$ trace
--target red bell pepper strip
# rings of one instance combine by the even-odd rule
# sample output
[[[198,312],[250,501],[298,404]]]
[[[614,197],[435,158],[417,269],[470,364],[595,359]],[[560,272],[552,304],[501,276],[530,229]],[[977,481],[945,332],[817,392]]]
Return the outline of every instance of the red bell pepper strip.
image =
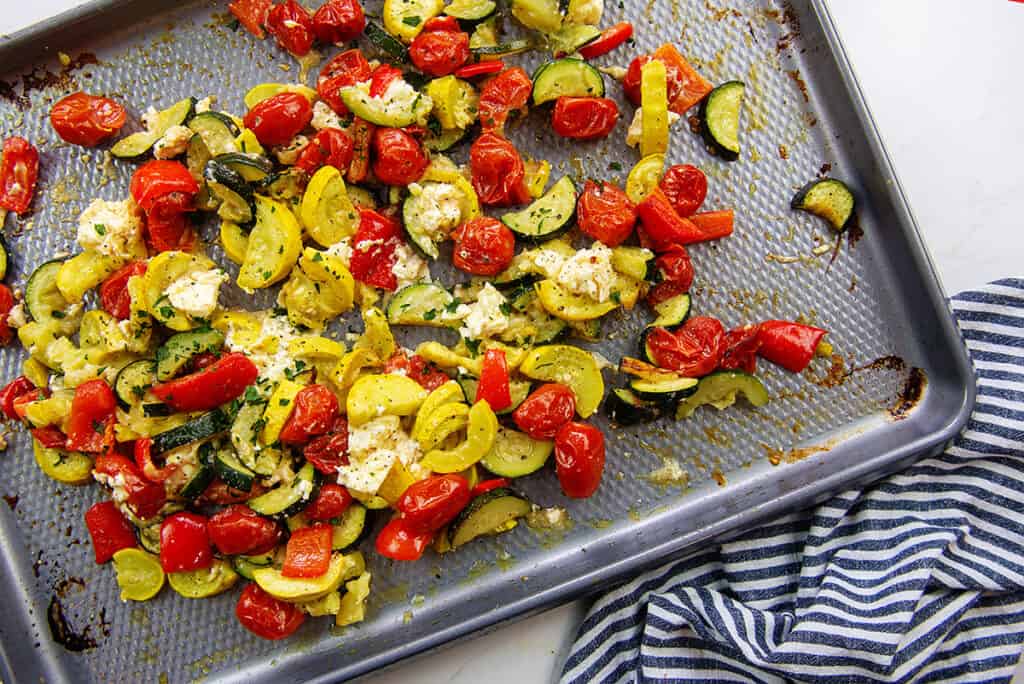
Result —
[[[93,544],[96,563],[101,564],[108,562],[117,551],[127,548],[136,548],[138,544],[133,527],[124,515],[116,506],[112,500],[94,504],[85,514],[85,522]]]
[[[393,560],[408,561],[414,561],[420,559],[433,538],[435,532],[419,530],[409,525],[408,521],[401,517],[395,517],[379,533],[375,543],[375,547],[378,553]]]
[[[27,404],[44,399],[49,396],[49,392],[47,388],[37,388],[29,391],[20,395],[13,400],[12,410],[18,420],[24,420],[26,416]]]
[[[712,240],[721,238],[732,234],[734,227],[734,210],[723,210],[721,211],[704,212],[691,215],[689,218],[697,227],[703,236],[702,240]]]
[[[71,450],[94,453],[102,452],[109,444],[106,437],[107,425],[113,421],[117,405],[113,391],[104,380],[98,378],[83,383],[76,388],[67,425],[67,448]]]
[[[605,54],[620,46],[632,37],[633,33],[633,27],[631,23],[627,22],[621,22],[607,29],[595,40],[579,49],[580,55],[586,59],[592,59]]]
[[[470,79],[478,76],[495,74],[504,71],[505,67],[504,63],[500,60],[495,60],[491,61],[485,61],[472,64],[461,67],[454,72],[455,76],[460,79]]]
[[[470,491],[471,499],[489,491],[500,488],[509,486],[510,482],[508,478],[493,478],[479,483]]]
[[[815,355],[818,345],[828,331],[815,327],[788,321],[770,320],[761,324],[758,334],[759,345],[758,354],[762,357],[795,373],[799,373],[806,369]]]
[[[287,542],[285,559],[282,567],[281,574],[286,577],[304,578],[319,577],[325,574],[329,568],[330,564],[332,546],[333,528],[329,525],[317,525],[312,527],[302,528],[294,531]]]
[[[160,536],[160,561],[164,572],[186,572],[210,567],[213,563],[213,555],[207,529],[207,517],[187,512],[179,512],[168,517],[161,523]]]
[[[60,429],[54,426],[47,426],[43,427],[31,429],[30,432],[35,440],[39,442],[43,447],[51,449],[65,449],[67,444],[67,437]]]
[[[703,241],[702,234],[694,222],[679,215],[669,199],[660,188],[655,188],[653,192],[637,206],[637,211],[646,235],[651,242],[655,251],[661,252],[676,244],[685,245]]]
[[[158,513],[166,501],[166,493],[162,485],[148,481],[133,461],[117,453],[103,453],[96,457],[93,469],[94,474],[104,476],[110,486],[122,488],[125,493],[125,501],[135,514],[142,519],[150,518]]]
[[[482,365],[481,374],[476,393],[476,401],[486,400],[493,411],[503,410],[511,406],[510,379],[505,353],[499,349],[486,350]]]
[[[170,478],[178,469],[177,467],[172,465],[158,466],[153,460],[151,452],[152,439],[148,438],[136,440],[134,448],[134,454],[135,462],[146,478],[153,482],[163,482]]]
[[[154,395],[177,411],[186,412],[209,410],[222,405],[240,396],[248,386],[255,382],[259,371],[255,364],[242,353],[228,353],[208,367],[180,378],[153,386],[152,391]]]
[[[14,407],[15,401],[20,397],[36,389],[35,385],[25,376],[20,376],[13,380],[0,390],[0,409],[7,418],[11,420],[17,420],[21,417],[15,412]]]

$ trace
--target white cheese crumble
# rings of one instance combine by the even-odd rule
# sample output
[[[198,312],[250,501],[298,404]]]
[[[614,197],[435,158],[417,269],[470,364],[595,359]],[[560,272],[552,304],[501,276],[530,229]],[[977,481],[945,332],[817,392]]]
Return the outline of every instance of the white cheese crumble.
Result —
[[[196,102],[194,109],[196,114],[203,113],[211,110],[212,106],[215,101],[215,96],[208,96]]]
[[[596,25],[600,24],[604,9],[604,0],[569,0],[568,9],[566,19],[569,23],[584,25],[582,24]]]
[[[636,109],[633,119],[627,131],[626,142],[627,146],[634,147],[639,145],[642,137],[643,117],[643,108],[641,107]],[[678,114],[669,110],[668,115],[668,120],[670,128],[682,117]]]
[[[419,461],[422,455],[419,445],[402,429],[400,419],[396,416],[381,416],[361,426],[349,428],[349,464],[339,466],[338,483],[360,493],[375,494],[388,475],[396,460],[408,465]]]
[[[312,127],[319,131],[328,128],[342,128],[342,123],[340,118],[325,102],[318,100],[313,106],[313,114],[311,122]]]
[[[212,269],[189,273],[175,280],[165,291],[172,306],[179,311],[197,318],[209,318],[216,309],[220,285],[228,280],[227,274],[219,269]]]
[[[399,78],[392,81],[383,94],[378,97],[371,97],[369,93],[371,81],[367,80],[357,83],[352,87],[359,91],[359,97],[380,114],[381,119],[404,117],[412,110],[423,113],[417,123],[424,124],[427,116],[433,108],[433,101],[428,95],[419,92],[403,79]]]
[[[233,352],[243,352],[256,364],[260,371],[260,377],[274,381],[283,377],[286,370],[293,367],[295,362],[288,350],[290,342],[300,336],[298,332],[291,324],[286,316],[272,316],[268,315],[262,321],[260,334],[257,340],[248,347],[239,343],[235,335],[233,326],[229,328],[225,338],[225,346]],[[272,354],[267,350],[273,350]]]
[[[296,162],[302,150],[309,143],[309,139],[302,134],[298,134],[286,145],[274,148],[275,155],[280,163],[284,165],[294,165]]]
[[[464,316],[460,334],[466,339],[480,339],[499,334],[507,330],[510,324],[510,319],[507,302],[504,296],[488,282],[484,286],[479,293],[476,302],[470,305],[461,305],[456,314],[460,318]]]
[[[456,186],[446,183],[432,182],[425,185],[413,183],[408,186],[409,193],[420,200],[416,204],[418,210],[416,230],[425,235],[435,242],[440,242],[447,238],[452,229],[458,226],[462,216],[461,203],[464,194]]]
[[[557,276],[557,281],[563,288],[577,295],[585,295],[599,302],[606,302],[610,298],[616,275],[611,263],[612,250],[600,242],[595,242],[591,248],[577,251],[573,256],[565,260]]]
[[[192,130],[185,126],[177,125],[170,127],[162,137],[154,144],[153,151],[155,159],[171,159],[185,153],[188,147],[189,142],[193,134]]]
[[[95,198],[79,217],[79,225],[77,231],[77,241],[84,249],[91,250],[103,255],[128,259],[146,253],[142,238],[142,213],[132,199],[115,202]]]
[[[8,312],[7,319],[7,324],[13,328],[20,328],[27,324],[27,321],[23,302],[19,302]]]
[[[345,238],[325,249],[326,253],[337,257],[343,261],[346,266],[350,264],[352,253],[352,248],[350,238]]]
[[[429,280],[430,275],[428,264],[407,244],[401,243],[395,249],[396,260],[391,269],[398,282],[397,287],[399,289],[418,282]]]

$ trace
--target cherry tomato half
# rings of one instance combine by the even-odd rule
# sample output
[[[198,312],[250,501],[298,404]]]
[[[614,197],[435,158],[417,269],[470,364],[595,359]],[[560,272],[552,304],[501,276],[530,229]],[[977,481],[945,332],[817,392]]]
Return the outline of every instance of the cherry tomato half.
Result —
[[[470,502],[470,489],[468,481],[460,475],[454,474],[432,476],[414,483],[408,487],[394,506],[400,511],[407,526],[416,530],[435,532],[453,519]]]
[[[424,30],[412,42],[409,48],[409,56],[415,66],[425,74],[435,77],[441,77],[449,75],[465,64],[470,59],[469,34],[457,30]]]
[[[515,237],[509,228],[495,218],[482,216],[470,220],[457,228],[452,235],[454,242],[452,262],[456,267],[474,275],[485,276],[494,276],[506,269],[514,257],[515,245]]]
[[[330,432],[314,439],[304,448],[303,453],[306,460],[313,465],[316,470],[325,475],[336,476],[340,465],[347,463],[348,441],[348,422],[343,416],[337,416],[334,421]]]
[[[373,170],[378,180],[388,185],[405,186],[417,181],[421,178],[429,163],[427,156],[415,138],[404,130],[392,128],[378,128],[375,132],[373,140],[373,150],[375,154]]]
[[[27,212],[32,200],[38,175],[39,155],[35,147],[22,137],[11,137],[4,141],[0,158],[0,209],[5,209],[20,215]]]
[[[607,137],[615,127],[619,117],[618,105],[612,99],[589,97],[559,97],[555,104],[552,115],[552,128],[559,135],[566,138],[584,141],[594,140]]]
[[[144,212],[151,213],[156,208],[159,215],[169,215],[189,210],[191,206],[191,200],[199,191],[198,184],[186,167],[181,162],[170,160],[150,160],[135,170],[130,183],[130,195]],[[164,204],[164,200],[174,204]]]
[[[757,355],[762,343],[759,333],[761,325],[753,324],[733,329],[728,332],[725,339],[726,347],[720,366],[722,369],[739,370],[752,374],[756,371]]]
[[[632,234],[637,220],[636,207],[623,190],[613,184],[606,182],[600,185],[589,179],[580,196],[577,207],[577,220],[580,230],[586,234],[610,247],[618,246]]]
[[[236,606],[236,616],[242,626],[261,638],[275,640],[286,638],[298,630],[305,620],[305,613],[296,605],[276,599],[262,589],[255,583],[250,583],[243,590]]]
[[[280,439],[285,444],[304,444],[313,438],[329,432],[339,411],[339,403],[335,394],[326,385],[314,384],[301,389],[295,397],[293,410],[281,430]]]
[[[260,39],[264,38],[263,26],[266,21],[268,13],[273,4],[273,0],[234,0],[227,6],[231,13],[248,32]]]
[[[392,270],[397,258],[395,252],[398,245],[402,243],[400,223],[394,219],[369,209],[360,209],[360,225],[352,239],[353,249],[350,261],[350,271],[355,280],[393,292],[397,287],[397,279]]]
[[[14,407],[15,402],[18,398],[31,393],[36,390],[35,384],[25,376],[19,376],[0,389],[0,411],[10,420],[17,420],[21,417],[15,412]]]
[[[521,157],[511,142],[493,132],[485,132],[472,144],[470,152],[470,164],[472,176],[472,183],[482,204],[493,206],[510,206],[527,203],[530,199],[529,192],[525,184],[525,167]]]
[[[62,139],[69,143],[89,147],[93,147],[117,133],[125,123],[127,114],[124,107],[110,98],[95,96],[79,91],[63,98],[53,105],[50,112],[50,120],[54,129]]]
[[[365,14],[359,0],[328,0],[313,14],[313,30],[317,39],[323,43],[339,45],[356,39],[362,34],[366,24]]]
[[[352,160],[354,145],[352,138],[343,130],[335,128],[327,128],[319,131],[305,147],[300,152],[294,165],[311,175],[323,166],[331,166],[343,173],[347,171]]]
[[[67,424],[67,447],[72,450],[96,453],[103,451],[107,445],[105,431],[98,428],[113,420],[117,405],[115,396],[109,385],[101,377],[82,383],[76,387]]]
[[[479,121],[485,132],[493,130],[501,134],[509,117],[514,114],[525,115],[529,98],[532,92],[532,82],[528,74],[521,67],[513,67],[496,76],[485,84],[481,91],[478,104]]]
[[[310,123],[312,116],[312,106],[306,97],[298,93],[284,92],[273,96],[258,103],[247,113],[244,119],[245,127],[251,130],[262,145],[273,147],[287,144]]]
[[[371,68],[360,50],[353,49],[341,53],[332,58],[321,70],[317,83],[317,90],[319,97],[323,100],[339,115],[347,115],[349,111],[340,98],[340,89],[370,78]]]
[[[433,363],[429,362],[419,355],[415,354],[409,357],[402,351],[398,351],[386,362],[384,372],[389,373],[399,372],[414,380],[427,390],[432,391],[451,380],[450,376]]]
[[[321,486],[316,498],[304,510],[306,517],[312,521],[327,521],[341,516],[349,507],[354,500],[346,488],[335,483],[328,483]]]
[[[314,39],[314,21],[308,10],[295,0],[286,0],[282,4],[273,6],[267,15],[265,23],[267,29],[281,47],[296,56],[301,57],[309,53]]]
[[[683,245],[673,244],[661,253],[655,261],[655,266],[661,281],[650,292],[647,297],[647,301],[652,307],[677,295],[689,292],[695,276],[694,268],[687,250]]]
[[[706,198],[708,187],[706,176],[703,171],[692,165],[673,165],[665,173],[659,185],[680,216],[689,217],[698,211]]]
[[[651,351],[654,363],[660,367],[676,371],[688,377],[701,378],[718,368],[724,354],[726,345],[724,328],[718,320],[710,317],[700,316],[688,319],[676,332],[670,332],[663,328],[652,328],[647,338],[647,345]]]
[[[147,261],[138,261],[130,263],[116,271],[102,283],[99,290],[102,309],[119,320],[126,320],[130,317],[131,309],[131,298],[127,286],[128,281],[131,277],[144,275],[147,267]]]
[[[255,555],[268,552],[278,544],[282,536],[281,528],[276,522],[260,515],[244,504],[232,504],[214,514],[207,523],[207,532],[210,540],[220,553],[227,555],[246,554]]]
[[[548,383],[541,386],[532,392],[527,398],[513,413],[513,419],[519,429],[536,440],[551,440],[561,427],[571,421],[575,414],[575,395],[568,386],[556,383]]]
[[[0,346],[8,344],[13,338],[14,334],[9,322],[9,314],[14,306],[15,302],[13,294],[6,285],[0,284]]]
[[[570,422],[561,427],[555,436],[555,450],[556,471],[563,493],[572,498],[586,498],[592,495],[600,485],[605,461],[604,433],[592,425],[575,422]]]
[[[395,517],[379,533],[375,542],[375,548],[380,555],[399,561],[415,561],[422,557],[425,550],[432,540],[435,532],[419,530],[410,525],[403,517]]]
[[[133,461],[117,453],[101,453],[94,462],[94,473],[124,482],[124,490],[126,494],[126,503],[137,516],[144,519],[150,518],[157,514],[166,502],[166,493],[163,485],[151,482],[144,477],[141,471]]]

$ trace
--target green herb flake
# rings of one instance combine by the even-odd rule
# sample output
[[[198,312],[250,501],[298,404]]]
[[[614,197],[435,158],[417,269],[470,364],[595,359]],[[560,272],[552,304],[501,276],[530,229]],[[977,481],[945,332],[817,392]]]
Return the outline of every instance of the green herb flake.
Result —
[[[416,16],[411,16],[402,18],[402,23],[408,26],[413,27],[419,26],[422,21],[420,17]]]
[[[94,224],[94,228],[96,233],[101,236],[105,235],[107,230],[105,224]]]

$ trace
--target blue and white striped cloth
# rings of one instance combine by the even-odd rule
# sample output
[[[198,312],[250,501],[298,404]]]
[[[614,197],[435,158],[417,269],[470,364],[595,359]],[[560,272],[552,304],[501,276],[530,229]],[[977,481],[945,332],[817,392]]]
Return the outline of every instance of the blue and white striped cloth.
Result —
[[[696,553],[644,575],[599,599],[586,617],[564,667],[562,684],[601,682],[843,682],[1010,681],[1024,642],[1024,280],[1011,278],[953,298],[951,303],[978,372],[980,396],[968,426],[946,453],[923,461],[862,491],[845,491],[817,508],[782,518],[716,548]]]

